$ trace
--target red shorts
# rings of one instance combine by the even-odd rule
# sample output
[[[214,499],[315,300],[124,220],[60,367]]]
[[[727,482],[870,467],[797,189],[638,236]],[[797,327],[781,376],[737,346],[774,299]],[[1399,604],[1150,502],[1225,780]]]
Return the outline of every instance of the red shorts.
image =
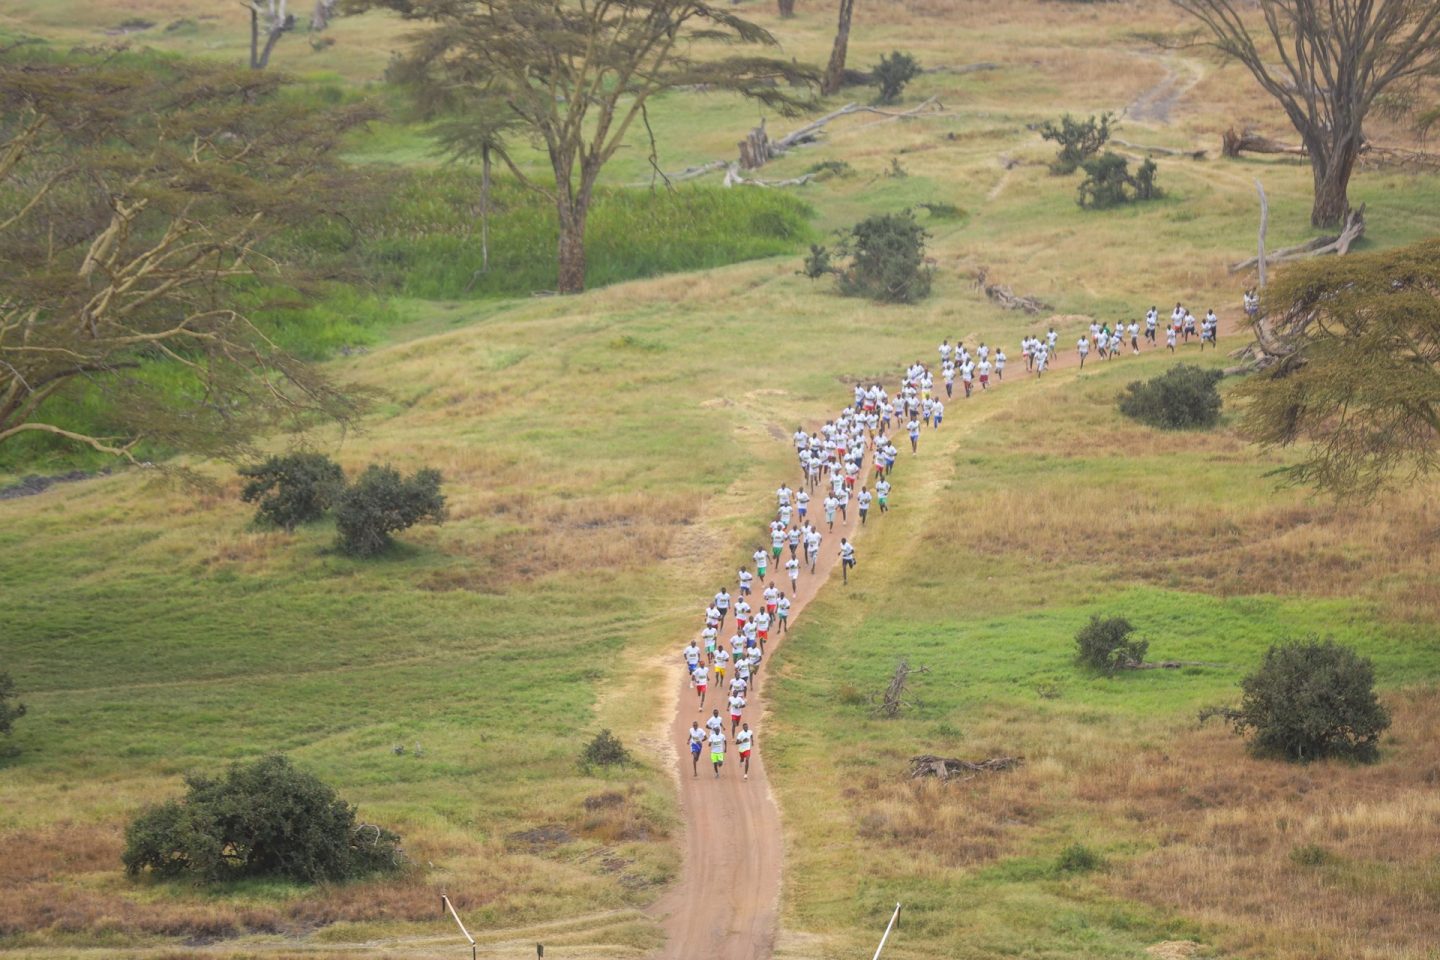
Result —
[[[729,716],[731,716],[732,721],[738,723],[741,718],[741,714],[733,713]]]
[[[766,629],[761,629],[757,631],[757,634],[760,639],[768,639],[768,628]]]
[[[697,690],[703,691],[707,689],[707,682],[697,682],[695,685]]]
[[[979,379],[982,384],[987,384],[989,379],[989,374],[981,374]]]
[[[741,616],[737,614],[736,619],[736,624],[738,629],[743,629],[744,625],[748,622],[748,617]]]
[[[778,604],[774,603],[767,603],[766,608],[767,612],[773,616],[777,609]]]
[[[740,760],[745,760],[749,758],[751,750],[744,750],[739,753]]]
[[[853,489],[855,482],[855,478],[852,476],[847,476],[845,479],[845,485],[849,488]]]

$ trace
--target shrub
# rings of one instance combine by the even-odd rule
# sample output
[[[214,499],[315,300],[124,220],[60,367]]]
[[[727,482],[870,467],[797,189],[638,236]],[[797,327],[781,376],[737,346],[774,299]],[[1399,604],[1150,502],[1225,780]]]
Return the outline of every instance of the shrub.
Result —
[[[0,672],[0,735],[7,736],[11,735],[13,730],[13,722],[26,714],[27,710],[26,705],[18,701],[14,681],[8,673]]]
[[[1309,867],[1317,867],[1324,866],[1332,862],[1335,858],[1325,847],[1312,843],[1293,848],[1289,856],[1291,861],[1298,866]]]
[[[884,104],[893,103],[899,98],[908,82],[921,74],[920,63],[910,54],[894,50],[889,56],[882,55],[880,62],[871,75],[874,83],[880,88],[877,102]]]
[[[1390,717],[1375,696],[1372,664],[1352,650],[1329,640],[1310,639],[1271,646],[1258,670],[1242,681],[1243,698],[1235,725],[1238,732],[1254,731],[1250,749],[1258,755],[1275,755],[1301,761],[1334,756],[1370,761],[1376,757],[1378,737],[1390,726]]]
[[[852,296],[864,296],[878,301],[907,303],[921,300],[930,293],[931,271],[925,261],[925,242],[929,235],[916,221],[911,211],[895,214],[876,214],[858,223],[842,240],[841,249],[850,259],[848,265],[838,275],[840,293]]]
[[[810,252],[804,260],[801,273],[813,281],[821,277],[834,272],[828,249],[824,246],[812,244],[810,248]]]
[[[249,480],[241,492],[241,499],[246,502],[259,502],[255,520],[293,530],[295,526],[321,518],[344,487],[344,475],[340,467],[321,453],[295,453],[283,456],[274,456],[262,463],[239,468],[238,473]]]
[[[1101,156],[1084,161],[1081,165],[1087,175],[1078,188],[1077,202],[1082,208],[1101,209],[1132,202],[1158,198],[1162,193],[1155,183],[1157,168],[1153,161],[1147,159],[1133,177],[1130,173],[1127,159],[1108,151]]]
[[[1206,369],[1187,364],[1178,364],[1160,376],[1147,381],[1134,381],[1118,396],[1117,403],[1121,413],[1147,425],[1164,429],[1194,429],[1213,427],[1219,420],[1222,402],[1216,385],[1223,376],[1222,371]]]
[[[407,479],[390,466],[371,465],[339,498],[336,513],[339,549],[350,556],[370,557],[386,550],[392,542],[391,534],[408,528],[424,520],[440,524],[446,517],[445,499],[439,490],[442,475],[434,469],[421,469]]]
[[[147,872],[162,878],[188,876],[199,882],[218,882],[247,877],[274,877],[309,883],[345,880],[399,868],[403,861],[395,834],[371,825],[356,823],[355,810],[316,777],[297,769],[284,756],[272,756],[251,763],[232,765],[220,779],[189,775],[185,797],[145,809],[127,828],[122,861],[132,877]]]
[[[607,729],[603,729],[583,749],[580,760],[580,767],[587,770],[596,766],[608,766],[625,765],[631,762],[630,754],[623,746],[620,740]]]
[[[1093,614],[1090,620],[1076,635],[1077,662],[1110,675],[1120,669],[1143,663],[1148,649],[1148,641],[1132,637],[1134,629],[1128,620],[1122,617],[1102,617]]]
[[[1075,843],[1067,846],[1060,852],[1056,865],[1057,871],[1063,873],[1080,873],[1091,872],[1103,866],[1103,859],[1096,853],[1082,844]]]
[[[1048,121],[1041,126],[1039,131],[1043,139],[1056,142],[1060,146],[1056,158],[1049,166],[1053,174],[1062,175],[1074,172],[1084,161],[1097,154],[1108,140],[1110,133],[1110,122],[1114,115],[1106,112],[1098,119],[1093,115],[1085,121],[1074,120],[1068,113],[1062,117],[1058,126],[1052,121]]]

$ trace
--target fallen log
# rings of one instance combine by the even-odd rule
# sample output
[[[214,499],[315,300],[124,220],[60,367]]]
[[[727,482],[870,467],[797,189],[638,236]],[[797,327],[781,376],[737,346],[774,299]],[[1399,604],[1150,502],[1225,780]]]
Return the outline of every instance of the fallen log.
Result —
[[[1228,157],[1238,157],[1242,152],[1280,154],[1308,156],[1308,152],[1303,145],[1290,145],[1263,136],[1248,128],[1238,134],[1233,128],[1229,128],[1222,134],[1222,154]]]
[[[728,162],[723,160],[717,160],[689,167],[677,173],[666,175],[670,181],[682,181],[692,179],[719,170],[726,168]]]
[[[1355,241],[1365,234],[1365,204],[1348,212],[1340,234],[1335,236],[1322,236],[1292,247],[1266,252],[1265,259],[1267,264],[1290,261],[1329,254],[1344,255]],[[1232,265],[1228,269],[1230,273],[1235,273],[1258,265],[1258,257],[1252,257]]]
[[[1110,142],[1115,144],[1144,152],[1149,155],[1154,155],[1187,157],[1194,160],[1202,160],[1206,158],[1207,150],[1188,150],[1158,146],[1151,146],[1136,144],[1122,139],[1111,137]]]
[[[911,701],[904,697],[910,674],[928,672],[926,667],[912,669],[907,660],[902,658],[898,663],[893,675],[876,708],[876,713],[891,718],[897,717],[904,706],[911,705]]]
[[[935,777],[948,782],[952,777],[969,774],[961,777],[968,780],[976,774],[1002,772],[1016,768],[1025,762],[1023,757],[996,757],[974,762],[956,758],[949,758],[932,755],[922,755],[911,758],[908,776],[912,779]]]
[[[799,177],[781,180],[765,180],[758,178],[748,178],[742,175],[737,164],[731,163],[727,168],[723,184],[726,188],[741,185],[747,185],[763,187],[778,187],[799,186],[807,184],[814,178],[813,174],[808,173]]]
[[[987,298],[1004,309],[1021,310],[1029,314],[1035,314],[1053,309],[1050,305],[1034,297],[1016,295],[1009,286],[1001,284],[991,284],[987,282],[988,268],[982,266],[976,273],[975,286],[983,291]]]
[[[1360,163],[1374,167],[1392,166],[1415,170],[1433,171],[1440,170],[1440,155],[1394,148],[1377,147],[1367,144],[1360,153]]]

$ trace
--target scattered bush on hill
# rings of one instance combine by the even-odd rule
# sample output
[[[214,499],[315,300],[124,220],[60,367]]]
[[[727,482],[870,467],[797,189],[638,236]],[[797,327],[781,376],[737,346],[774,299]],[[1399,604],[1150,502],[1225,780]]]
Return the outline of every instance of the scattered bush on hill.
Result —
[[[838,272],[837,280],[840,293],[849,296],[862,296],[882,302],[913,303],[929,295],[932,272],[925,259],[925,242],[929,235],[916,221],[912,212],[907,210],[900,213],[871,215],[842,236],[839,248],[841,253],[849,258],[849,263]]]
[[[13,722],[26,714],[27,710],[26,705],[18,701],[14,682],[9,673],[0,672],[0,736],[10,736],[13,731]],[[15,752],[13,747],[0,747],[0,756],[10,755]]]
[[[898,100],[907,84],[922,72],[919,62],[907,52],[894,51],[888,55],[882,55],[880,62],[873,70],[871,76],[875,85],[879,87],[877,102],[883,104],[890,104]]]
[[[187,795],[146,809],[128,826],[122,859],[127,873],[133,877],[147,872],[159,878],[189,877],[202,884],[250,877],[273,877],[308,883],[346,880],[400,868],[403,862],[398,836],[379,827],[357,823],[355,810],[319,779],[294,767],[286,757],[276,755],[250,763],[233,765],[217,780],[194,774],[186,778]]]
[[[302,452],[279,456],[273,456],[262,463],[241,467],[237,473],[249,480],[241,492],[242,501],[258,503],[256,522],[275,525],[291,532],[297,525],[321,519],[345,487],[344,474],[340,467],[323,454]]]
[[[835,272],[834,268],[831,263],[830,254],[826,246],[812,244],[808,255],[804,258],[801,274],[811,279],[812,281]]]
[[[1216,385],[1223,376],[1221,371],[1202,368],[1187,364],[1178,364],[1160,376],[1146,381],[1133,381],[1117,399],[1117,405],[1122,414],[1153,427],[1165,429],[1193,429],[1213,427],[1219,420],[1222,402]]]
[[[1056,870],[1061,873],[1085,873],[1092,872],[1103,866],[1103,858],[1091,849],[1079,843],[1073,843],[1063,848],[1057,859]]]
[[[1077,662],[1109,675],[1121,669],[1131,668],[1143,663],[1148,649],[1148,641],[1132,637],[1134,628],[1128,620],[1122,617],[1102,617],[1093,614],[1090,620],[1076,635]]]
[[[1087,176],[1078,187],[1077,202],[1082,208],[1103,209],[1131,202],[1156,199],[1163,194],[1155,183],[1157,168],[1152,160],[1146,159],[1133,176],[1129,172],[1128,161],[1120,155],[1107,151],[1101,156],[1085,160],[1081,165]]]
[[[1047,121],[1038,129],[1043,139],[1056,142],[1059,146],[1056,158],[1050,165],[1051,173],[1058,175],[1072,174],[1084,161],[1098,154],[1110,137],[1110,123],[1114,115],[1106,112],[1097,119],[1093,114],[1087,121],[1076,120],[1066,113],[1060,120],[1058,125],[1053,121]]]
[[[588,770],[594,767],[625,765],[631,763],[631,756],[620,740],[607,729],[603,729],[583,749],[579,762],[582,769]]]
[[[1243,699],[1234,724],[1238,733],[1254,732],[1250,744],[1253,753],[1303,761],[1329,757],[1341,757],[1365,761],[1376,759],[1378,738],[1390,726],[1390,717],[1375,695],[1372,663],[1345,646],[1314,638],[1274,645],[1267,652],[1259,669],[1242,681]]]
[[[442,523],[446,518],[445,496],[439,490],[442,475],[435,469],[422,469],[405,478],[393,467],[372,465],[338,497],[336,512],[339,549],[348,555],[364,558],[381,553],[392,544],[392,534],[424,521]]]

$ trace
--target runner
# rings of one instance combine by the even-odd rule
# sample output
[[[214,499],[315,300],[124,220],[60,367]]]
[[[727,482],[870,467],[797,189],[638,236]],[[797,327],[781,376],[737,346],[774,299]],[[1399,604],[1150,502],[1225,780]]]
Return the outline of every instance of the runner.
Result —
[[[706,696],[708,681],[708,669],[704,664],[697,664],[692,671],[692,681],[698,695],[698,701],[697,712],[702,712]]]
[[[1177,332],[1175,327],[1173,326],[1167,329],[1167,347],[1172,354],[1175,352],[1177,340]]]
[[[848,585],[848,571],[856,565],[856,558],[854,546],[842,537],[841,542],[840,552],[842,564],[842,583]]]
[[[742,711],[747,703],[746,698],[740,693],[733,693],[728,699],[731,725],[731,733],[733,736],[741,721]]]
[[[944,410],[944,404],[937,399],[934,404],[933,415],[933,428],[938,430],[943,420]],[[984,387],[988,374],[982,373],[982,387]],[[981,364],[982,370],[989,363],[986,361]]]
[[[744,774],[743,779],[748,780],[750,757],[754,743],[754,736],[749,728],[748,723],[744,723],[740,732],[735,735],[739,756]]]
[[[747,567],[743,566],[739,569],[738,578],[739,596],[743,597],[750,594],[753,575],[749,572]]]
[[[716,652],[714,660],[715,680],[716,685],[723,688],[728,665],[731,658],[730,652],[721,647]]]
[[[782,594],[779,600],[777,609],[778,619],[778,633],[788,633],[788,618],[792,603],[788,595]],[[792,584],[795,582],[792,578]]]
[[[1077,351],[1079,358],[1079,368],[1083,369],[1086,358],[1090,350],[1090,339],[1086,336],[1082,335],[1077,342]]]
[[[695,668],[699,665],[701,652],[694,639],[691,639],[682,652],[682,656],[687,675],[692,675]]]
[[[1156,345],[1156,331],[1158,324],[1158,311],[1153,304],[1146,315],[1145,322],[1145,335],[1147,340],[1152,347]]]
[[[688,733],[690,752],[692,759],[692,766],[693,776],[698,778],[698,763],[701,753],[702,746],[705,742],[707,735],[705,730],[700,727],[698,721],[692,721],[692,725]]]
[[[907,432],[909,436],[912,447],[912,456],[918,453],[918,441],[920,434],[920,428],[919,424],[916,420],[912,419],[907,424]]]
[[[792,587],[792,592],[798,592],[798,579],[800,571],[800,565],[799,560],[793,556],[785,563],[785,568],[790,580]],[[781,628],[783,632],[784,623],[782,619]],[[863,510],[862,512],[862,523],[863,521]]]
[[[755,576],[762,580],[766,575],[768,564],[768,555],[763,548],[757,548],[752,555],[752,559],[755,565]]]
[[[876,493],[877,501],[881,514],[888,513],[888,499],[891,488],[891,483],[882,476],[876,483]]]
[[[722,586],[716,594],[714,598],[714,606],[719,612],[719,619],[718,626],[723,627],[724,622],[731,603],[731,599],[727,589]]]
[[[703,647],[707,656],[707,663],[713,663],[717,644],[718,630],[716,626],[708,624],[702,632]]]
[[[798,518],[802,525],[803,525],[807,518],[808,506],[811,498],[808,492],[802,490],[796,496],[796,501]]]
[[[833,530],[835,515],[839,502],[832,491],[832,494],[828,495],[823,502],[823,506],[825,518],[829,530]]]
[[[820,547],[823,538],[821,533],[812,524],[807,540],[807,553],[810,571],[813,575],[816,571],[816,566],[819,555]]]
[[[1006,360],[1006,356],[1002,348],[997,348],[994,362],[997,381],[1003,381],[1003,376]]]
[[[710,746],[710,752],[715,778],[719,778],[724,759],[728,749],[727,739],[722,730],[715,730],[709,734],[708,739]]]

